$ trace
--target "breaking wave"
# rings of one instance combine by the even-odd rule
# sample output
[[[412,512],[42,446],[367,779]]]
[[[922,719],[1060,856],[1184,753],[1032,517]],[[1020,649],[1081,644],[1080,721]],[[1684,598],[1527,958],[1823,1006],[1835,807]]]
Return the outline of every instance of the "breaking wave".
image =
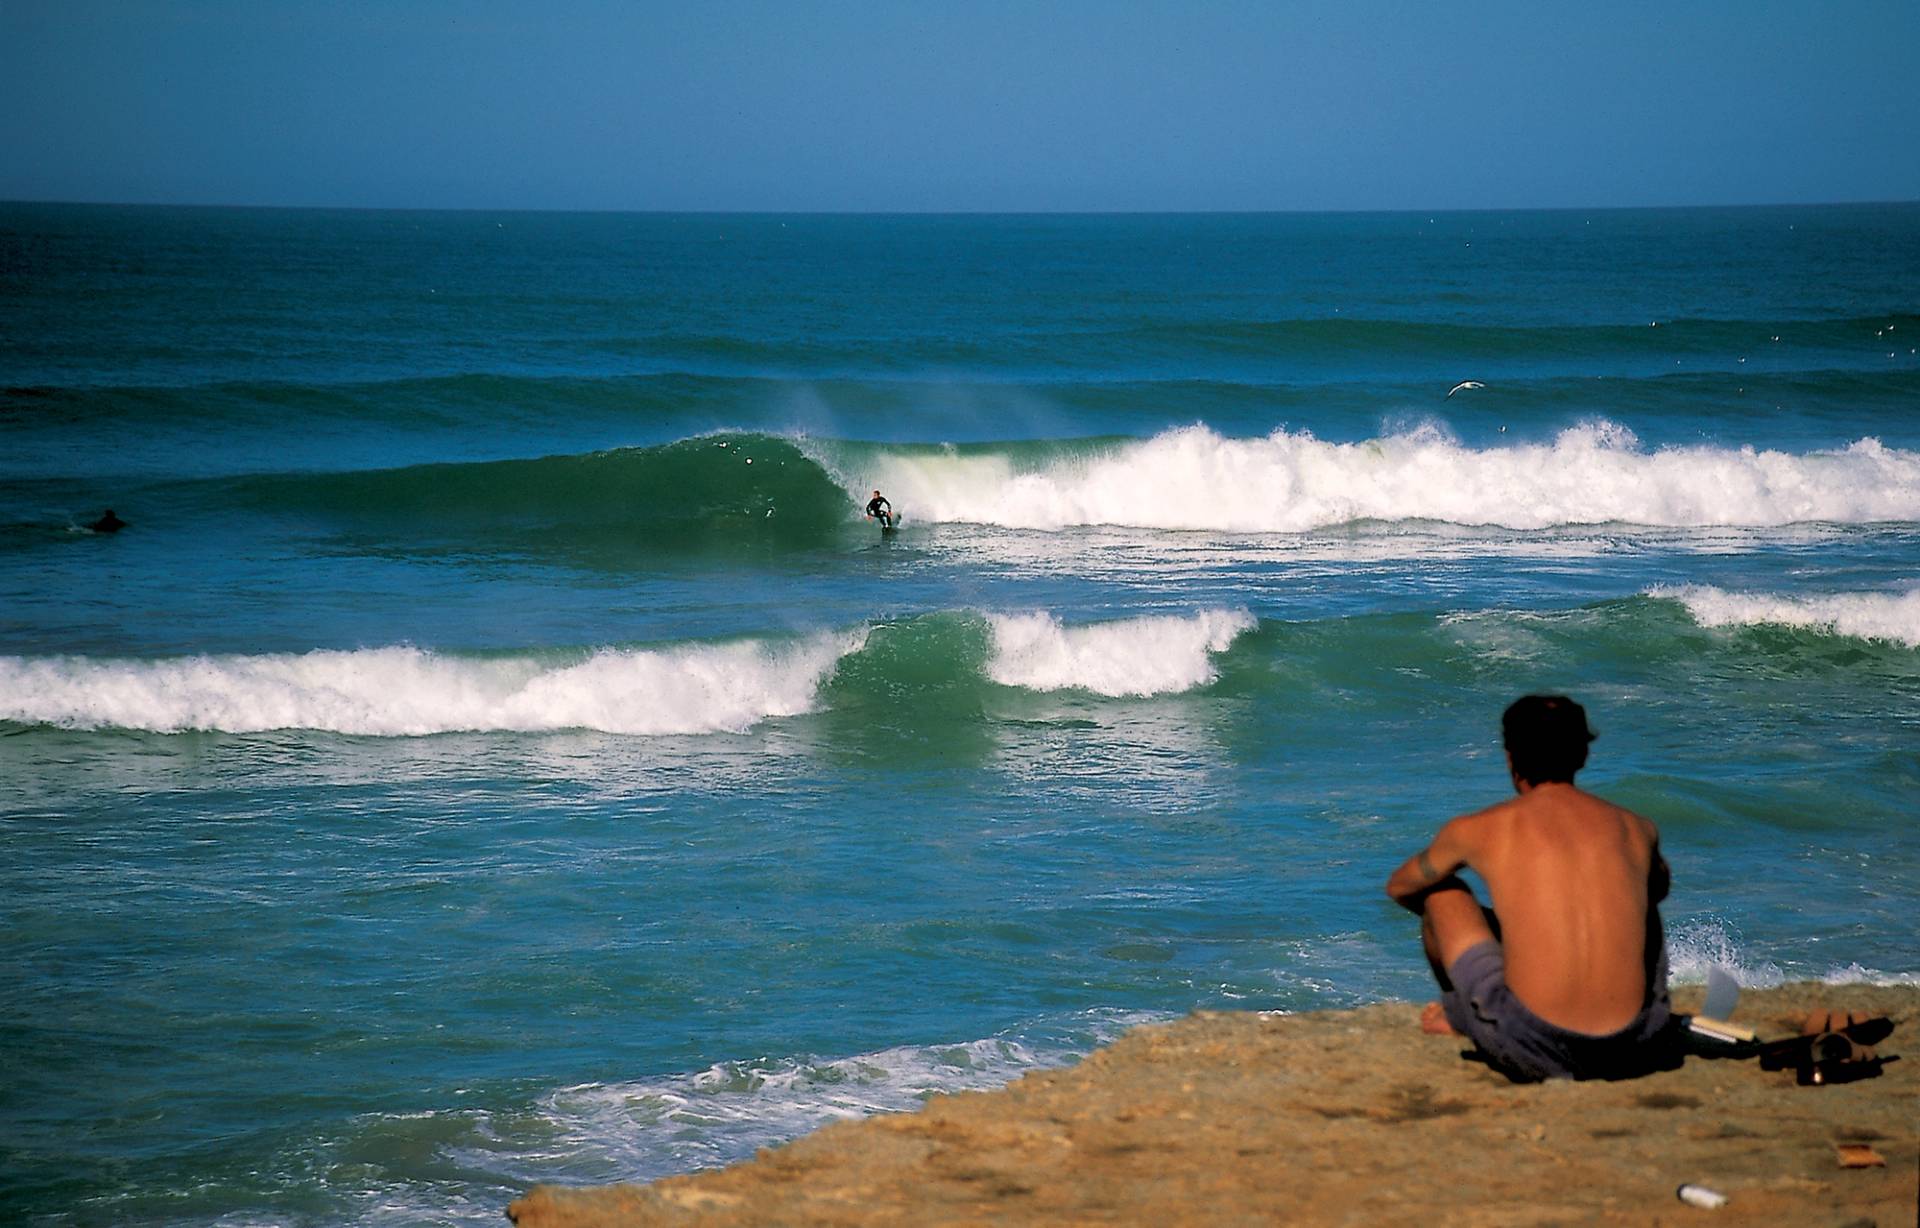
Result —
[[[605,649],[583,656],[457,657],[408,647],[141,661],[72,657],[0,657],[0,720],[83,728],[119,727],[164,732],[199,730],[246,732],[300,728],[366,735],[403,736],[482,730],[541,731],[580,728],[627,734],[688,734],[744,730],[762,719],[807,712],[822,681],[843,656],[864,644],[865,630],[784,643],[749,641],[652,649]]]
[[[1679,601],[1698,624],[1709,627],[1775,625],[1920,647],[1920,588],[1900,593],[1860,592],[1802,596],[1730,592],[1716,587],[1694,585],[1649,590],[1648,596]]]
[[[1667,934],[1670,976],[1674,984],[1704,984],[1710,969],[1718,965],[1744,988],[1768,988],[1796,980],[1816,980],[1835,986],[1859,984],[1889,986],[1920,984],[1920,973],[1888,971],[1866,967],[1858,963],[1793,963],[1784,968],[1777,962],[1756,955],[1748,949],[1737,928],[1723,918],[1707,916],[1673,928]]]
[[[944,523],[1044,531],[1084,526],[1247,533],[1300,533],[1359,523],[1437,522],[1525,531],[1573,525],[1622,524],[1675,529],[1920,522],[1920,454],[1865,437],[1842,448],[1802,453],[1706,445],[1649,449],[1623,426],[1600,420],[1566,430],[1547,441],[1475,449],[1436,424],[1348,444],[1284,429],[1256,438],[1228,436],[1200,424],[1141,438],[1112,437],[957,445],[882,443],[746,433],[704,435],[659,445],[571,455],[369,470],[206,479],[177,488],[190,504],[178,516],[287,514],[381,537],[455,539],[474,547],[566,557],[597,550],[624,557],[668,552],[832,549],[846,545],[870,490],[882,488],[911,531]]]
[[[1257,623],[1246,611],[1206,611],[1069,627],[1048,612],[990,615],[940,611],[898,623],[804,637],[486,656],[450,654],[406,646],[256,655],[211,655],[164,659],[0,656],[0,721],[83,729],[122,728],[168,733],[200,730],[242,733],[298,728],[367,736],[413,736],[476,731],[537,732],[582,729],[629,735],[678,735],[744,731],[764,720],[868,702],[892,707],[903,694],[939,689],[977,690],[994,684],[1036,691],[1075,689],[1107,696],[1147,696],[1204,687],[1216,678],[1212,657]]]
[[[1213,693],[1299,705],[1302,682],[1348,676],[1358,666],[1465,684],[1481,669],[1511,670],[1517,677],[1581,661],[1627,663],[1660,656],[1679,669],[1708,669],[1735,657],[1748,675],[1789,679],[1810,662],[1826,662],[1831,647],[1791,638],[1760,655],[1735,642],[1700,647],[1692,627],[1773,623],[1891,642],[1889,665],[1904,670],[1905,646],[1920,646],[1920,592],[1785,598],[1688,587],[1567,609],[1365,614],[1303,622],[1263,621],[1247,609],[1223,607],[1080,622],[1047,610],[936,610],[846,629],[735,640],[456,654],[404,645],[341,651],[137,659],[75,656],[0,656],[0,723],[153,732],[307,730],[374,736],[581,730],[640,736],[739,733],[768,720],[816,714],[837,743],[844,724],[869,734],[903,729],[944,742],[988,713],[1026,712],[1017,696],[1065,696],[1073,702]]]
[[[1298,532],[1361,521],[1429,520],[1526,530],[1573,524],[1623,523],[1666,527],[1775,526],[1805,522],[1863,523],[1920,520],[1920,455],[1867,438],[1839,450],[1804,453],[1706,446],[1645,449],[1625,427],[1600,421],[1563,431],[1550,443],[1474,449],[1434,425],[1359,443],[1328,443],[1308,433],[1280,430],[1262,438],[1229,438],[1197,424],[1138,441],[1088,441],[1072,449],[962,448],[862,448],[862,456],[818,450],[849,491],[880,485],[911,519],[976,523],[1031,530],[1095,524],[1181,530]]]
[[[1256,626],[1256,619],[1245,610],[1207,610],[1191,616],[1151,616],[1071,627],[1045,612],[989,616],[994,650],[985,670],[993,681],[1037,691],[1080,689],[1108,696],[1143,696],[1184,691],[1215,681],[1213,655],[1227,649],[1238,635]]]

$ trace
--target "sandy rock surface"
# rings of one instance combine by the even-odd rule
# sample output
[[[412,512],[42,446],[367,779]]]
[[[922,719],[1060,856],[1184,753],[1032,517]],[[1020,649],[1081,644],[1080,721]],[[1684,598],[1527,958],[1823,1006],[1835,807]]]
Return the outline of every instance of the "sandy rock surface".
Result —
[[[1878,1078],[1836,1087],[1796,1087],[1792,1073],[1763,1072],[1755,1061],[1689,1059],[1682,1069],[1630,1081],[1517,1085],[1460,1056],[1462,1041],[1419,1033],[1411,1003],[1298,1015],[1210,1012],[1136,1030],[1072,1068],[1030,1075],[999,1091],[933,1098],[921,1111],[833,1125],[740,1165],[638,1185],[535,1189],[507,1210],[521,1228],[633,1225],[1133,1224],[1790,1225],[1800,1228],[1906,1228],[1920,1217],[1920,989],[1798,985],[1746,993],[1736,1016],[1767,1038],[1796,1032],[1803,1013],[1819,1005],[1891,1015],[1900,1025],[1878,1052],[1910,1054]],[[1675,1198],[1681,1182],[1702,1183],[1729,1196],[1721,1210],[1696,1210]],[[1885,1167],[1842,1168],[1841,1144],[1865,1144]],[[1681,1009],[1697,1004],[1698,992],[1676,994]]]

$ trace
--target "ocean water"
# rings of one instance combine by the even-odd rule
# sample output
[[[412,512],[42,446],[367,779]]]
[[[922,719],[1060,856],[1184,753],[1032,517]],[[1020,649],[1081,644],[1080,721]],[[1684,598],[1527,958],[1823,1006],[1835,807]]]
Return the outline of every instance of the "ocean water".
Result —
[[[53,1224],[488,1224],[529,1183],[641,1179],[729,1161],[813,1127],[1069,1061],[1132,1024],[1203,1008],[1331,1008],[1427,991],[1413,926],[1379,884],[1445,818],[1503,796],[1499,710],[1529,690],[1573,693],[1601,733],[1583,783],[1656,819],[1676,878],[1666,915],[1680,975],[1913,981],[1920,970],[1920,207],[1201,217],[672,216],[208,210],[0,205],[0,1206]],[[859,510],[878,485],[904,517],[884,538]],[[109,505],[130,525],[115,536],[84,528]]]

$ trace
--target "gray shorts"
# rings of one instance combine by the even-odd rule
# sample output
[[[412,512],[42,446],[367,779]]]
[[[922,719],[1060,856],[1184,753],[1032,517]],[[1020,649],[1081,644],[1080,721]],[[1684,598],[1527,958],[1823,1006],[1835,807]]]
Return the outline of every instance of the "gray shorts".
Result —
[[[1448,972],[1454,988],[1441,997],[1446,1017],[1455,1030],[1470,1038],[1489,1064],[1517,1081],[1537,1081],[1551,1078],[1606,1079],[1630,1078],[1677,1065],[1681,1051],[1668,1000],[1664,953],[1653,972],[1646,1006],[1632,1022],[1613,1034],[1598,1036],[1570,1031],[1539,1018],[1514,995],[1505,982],[1504,953],[1498,942],[1485,940],[1462,953]]]

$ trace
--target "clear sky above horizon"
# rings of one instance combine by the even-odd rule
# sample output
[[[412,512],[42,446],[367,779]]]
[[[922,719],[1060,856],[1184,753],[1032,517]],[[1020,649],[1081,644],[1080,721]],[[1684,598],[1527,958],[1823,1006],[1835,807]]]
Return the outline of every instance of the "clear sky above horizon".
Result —
[[[0,0],[0,199],[230,204],[669,210],[1263,210],[1614,206],[1920,199],[1920,1],[1537,3],[896,2],[506,3],[243,0]]]

